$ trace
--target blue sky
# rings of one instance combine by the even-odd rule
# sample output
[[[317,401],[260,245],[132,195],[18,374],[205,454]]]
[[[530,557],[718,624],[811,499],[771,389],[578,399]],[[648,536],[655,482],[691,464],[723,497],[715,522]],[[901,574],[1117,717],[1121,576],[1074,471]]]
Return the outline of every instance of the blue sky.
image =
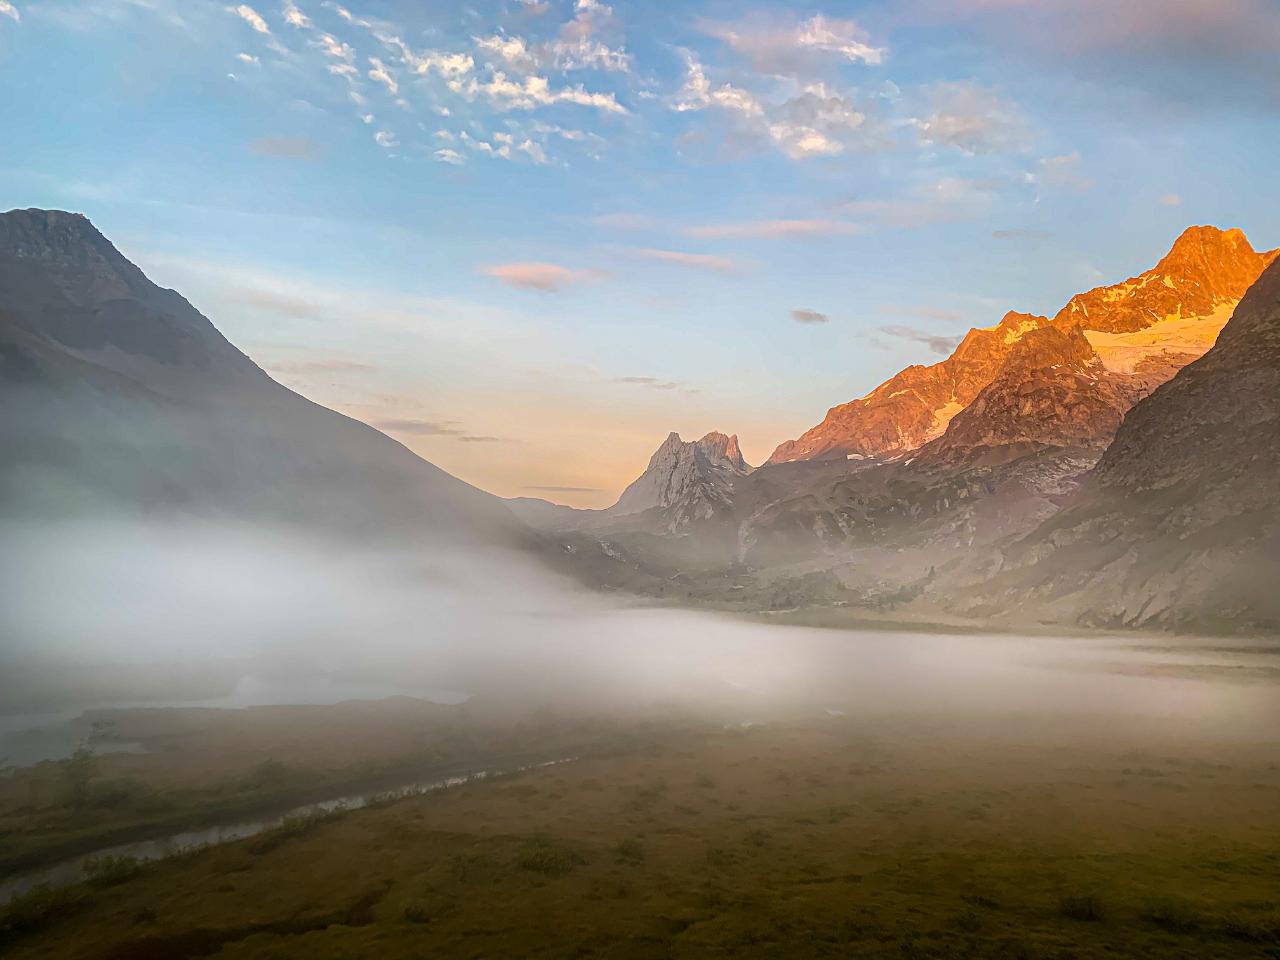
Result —
[[[378,425],[450,472],[503,495],[541,495],[577,505],[607,506],[668,433],[736,432],[753,461],[909,363],[930,363],[968,328],[994,324],[1007,308],[1052,313],[1073,293],[1150,267],[1188,223],[1242,226],[1259,248],[1280,245],[1273,162],[1280,153],[1280,8],[1270,0],[936,0],[816,4],[551,0],[486,3],[142,0],[0,0],[0,207],[43,206],[82,210],[157,282],[178,288],[273,375],[317,400]]]

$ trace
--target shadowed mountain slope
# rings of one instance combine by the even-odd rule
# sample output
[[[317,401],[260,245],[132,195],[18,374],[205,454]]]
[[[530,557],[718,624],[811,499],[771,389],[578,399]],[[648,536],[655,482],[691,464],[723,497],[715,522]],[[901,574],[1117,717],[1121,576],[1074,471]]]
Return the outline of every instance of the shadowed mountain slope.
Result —
[[[221,335],[212,324],[176,292],[155,286],[82,216],[58,211],[16,210],[0,215],[0,388],[5,412],[0,419],[0,482],[6,517],[57,516],[107,509],[136,513],[184,513],[259,521],[288,521],[352,533],[442,536],[500,543],[522,542],[529,534],[500,501],[454,478],[371,427],[320,406],[276,383]]]

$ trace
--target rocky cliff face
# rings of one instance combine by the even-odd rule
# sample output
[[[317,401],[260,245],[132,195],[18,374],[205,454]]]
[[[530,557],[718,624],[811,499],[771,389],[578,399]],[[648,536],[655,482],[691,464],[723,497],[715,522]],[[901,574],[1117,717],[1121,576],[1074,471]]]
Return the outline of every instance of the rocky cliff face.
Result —
[[[1002,371],[1015,346],[1032,332],[1051,326],[1066,336],[1078,327],[1107,371],[1129,379],[1113,383],[1120,394],[1144,395],[1208,350],[1245,290],[1280,251],[1257,254],[1241,231],[1192,226],[1180,236],[1169,253],[1154,268],[1132,279],[1075,296],[1052,319],[1010,312],[993,328],[971,330],[950,358],[928,367],[911,366],[865,397],[832,409],[821,423],[796,440],[782,443],[770,458],[771,463],[828,457],[896,457],[913,451],[941,436],[960,412],[972,404]],[[1099,400],[1092,380],[1059,378],[1057,412],[1038,429],[1043,438],[1049,423],[1066,424]],[[1087,387],[1091,396],[1072,404],[1060,393],[1073,383]],[[1008,400],[1014,392],[1033,393],[1045,386],[1028,383],[1020,389],[1007,380],[998,391]],[[1070,445],[1081,429],[1070,426],[1057,445]],[[1108,437],[1106,423],[1100,421],[1092,433]],[[1077,408],[1071,417],[1062,417],[1064,405]]]
[[[974,613],[1007,612],[1023,606],[1042,618],[1105,625],[1150,625],[1201,630],[1236,629],[1280,630],[1280,524],[1280,438],[1280,264],[1273,264],[1250,289],[1210,351],[1132,409],[1098,465],[1068,506],[1007,552],[994,578],[975,590],[976,599],[959,604]]]
[[[1013,348],[996,377],[979,393],[975,400],[952,420],[943,436],[921,448],[914,462],[921,467],[963,467],[1004,462],[1049,448],[1104,449],[1116,432],[1126,412],[1143,392],[1144,387],[1132,378],[1108,371],[1078,326],[1064,333],[1053,326],[1028,332]]]
[[[629,485],[608,513],[614,517],[654,510],[662,511],[664,524],[673,531],[695,521],[709,519],[731,502],[735,480],[749,474],[751,470],[743,458],[736,437],[713,432],[694,442],[685,442],[673,431],[652,456],[644,473]]]

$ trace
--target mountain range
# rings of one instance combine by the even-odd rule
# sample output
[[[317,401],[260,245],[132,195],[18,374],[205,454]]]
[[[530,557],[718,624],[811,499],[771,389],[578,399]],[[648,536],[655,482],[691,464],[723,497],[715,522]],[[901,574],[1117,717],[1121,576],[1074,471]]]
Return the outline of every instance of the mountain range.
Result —
[[[1134,278],[1077,295],[1052,316],[1010,311],[993,327],[971,330],[948,359],[905,369],[866,396],[832,408],[822,422],[754,468],[744,460],[736,436],[714,432],[692,442],[671,433],[611,508],[586,512],[526,498],[504,502],[449,475],[373,428],[311,402],[272,380],[178,293],[155,286],[82,216],[58,211],[18,210],[0,215],[0,488],[5,521],[124,515],[292,525],[345,537],[374,537],[416,544],[498,544],[528,549],[592,585],[674,600],[756,611],[820,606],[858,616],[997,623],[1041,622],[1199,630],[1280,630],[1280,486],[1280,251],[1257,253],[1241,231],[1190,227],[1156,266]]]
[[[1030,617],[1055,621],[1213,628],[1220,623],[1271,622],[1246,604],[1227,614],[1206,589],[1179,608],[1153,603],[1138,611],[1125,606],[1141,589],[1067,591],[1060,583],[1035,585],[1038,552],[1022,544],[1074,518],[1122,445],[1134,442],[1124,424],[1149,424],[1173,389],[1205,367],[1225,369],[1211,349],[1249,291],[1274,275],[1278,251],[1256,252],[1242,232],[1201,226],[1186,229],[1156,266],[1136,277],[1074,296],[1052,317],[1010,311],[994,327],[971,330],[949,358],[930,366],[909,367],[861,399],[837,406],[813,429],[779,447],[764,465],[717,486],[718,475],[690,459],[702,482],[677,488],[717,490],[709,508],[699,494],[684,503],[677,494],[624,521],[606,511],[587,522],[562,516],[550,527],[584,554],[600,548],[625,573],[620,580],[666,596],[759,609],[831,604],[933,619],[956,614],[987,619]],[[670,438],[632,488],[651,489],[662,480]],[[1240,416],[1241,423],[1266,422],[1266,401],[1254,401]],[[1277,496],[1259,488],[1249,501],[1264,511]],[[1254,591],[1252,574],[1240,577],[1243,595]],[[1280,437],[1254,438],[1273,452]],[[1155,446],[1132,460],[1161,459]],[[1055,604],[1038,602],[1053,591],[1062,591]]]

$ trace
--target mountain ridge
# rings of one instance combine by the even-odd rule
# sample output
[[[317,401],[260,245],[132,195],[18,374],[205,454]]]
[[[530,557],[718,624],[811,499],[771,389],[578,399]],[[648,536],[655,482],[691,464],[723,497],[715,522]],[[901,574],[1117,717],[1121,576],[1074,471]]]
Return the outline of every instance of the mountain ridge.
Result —
[[[1156,266],[1133,278],[1074,295],[1052,318],[1010,311],[995,327],[971,329],[949,357],[933,365],[908,367],[860,399],[832,407],[822,421],[795,440],[782,442],[766,462],[776,463],[824,457],[901,457],[942,436],[954,417],[971,404],[999,372],[1014,343],[1033,330],[1051,325],[1066,333],[1077,325],[1110,356],[1125,355],[1129,362],[1147,364],[1143,371],[1148,391],[1206,350],[1247,288],[1280,253],[1280,249],[1258,254],[1241,230],[1192,225],[1182,232]],[[1131,335],[1165,322],[1201,319],[1194,336],[1185,337],[1172,349],[1135,344]],[[1185,322],[1177,332],[1187,333]]]

